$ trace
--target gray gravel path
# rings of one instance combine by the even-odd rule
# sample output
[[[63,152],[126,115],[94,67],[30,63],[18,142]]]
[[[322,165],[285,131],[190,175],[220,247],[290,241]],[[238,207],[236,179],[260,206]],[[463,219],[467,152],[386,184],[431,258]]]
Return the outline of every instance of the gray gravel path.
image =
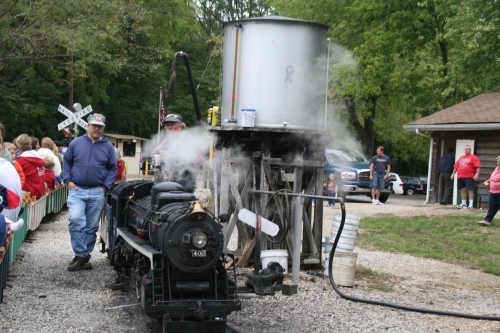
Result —
[[[118,306],[137,303],[132,292],[112,291],[109,287],[114,281],[115,274],[110,267],[105,255],[95,250],[92,259],[93,271],[67,272],[67,265],[72,258],[72,254],[67,227],[67,211],[58,214],[51,216],[39,229],[28,236],[29,241],[24,243],[19,256],[11,267],[10,287],[5,290],[5,301],[0,306],[0,323],[3,332],[140,332],[151,333],[158,332],[158,325],[143,314],[139,306],[134,307],[109,309]],[[243,298],[242,311],[234,313],[228,318],[242,332],[465,332],[500,332],[500,323],[423,314],[352,302],[341,298],[333,291],[326,278],[321,277],[322,271],[301,271],[298,295],[286,296],[279,293],[272,297]],[[386,292],[370,289],[366,283],[356,282],[355,288],[341,288],[344,292],[355,296],[419,307],[486,315],[500,315],[500,278],[431,260],[402,255],[356,249],[358,253],[358,264],[391,274],[394,278],[394,292]],[[358,214],[366,210],[379,209],[369,204],[352,202],[350,206],[363,205],[355,209]],[[422,212],[442,208],[426,205],[421,208]],[[405,198],[401,209],[420,204],[410,204]],[[385,210],[399,205],[395,202],[384,206]]]

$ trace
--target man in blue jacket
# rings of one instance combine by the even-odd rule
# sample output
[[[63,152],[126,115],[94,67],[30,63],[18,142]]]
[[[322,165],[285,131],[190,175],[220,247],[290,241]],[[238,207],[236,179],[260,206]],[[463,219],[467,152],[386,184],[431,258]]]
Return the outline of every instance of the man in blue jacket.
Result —
[[[117,168],[115,151],[113,146],[103,135],[105,124],[105,117],[100,114],[93,114],[88,117],[88,125],[87,134],[72,140],[64,156],[63,171],[64,181],[67,185],[68,189],[69,228],[71,239],[71,243],[75,256],[68,266],[68,271],[78,271],[84,269],[93,269],[89,261],[96,242],[97,232],[99,225],[99,218],[105,202],[105,192],[111,188],[115,180]]]

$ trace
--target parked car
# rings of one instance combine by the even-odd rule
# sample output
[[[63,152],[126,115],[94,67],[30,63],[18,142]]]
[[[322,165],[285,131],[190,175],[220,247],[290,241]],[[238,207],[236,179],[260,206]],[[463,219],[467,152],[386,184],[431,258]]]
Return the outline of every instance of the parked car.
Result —
[[[326,148],[325,153],[326,164],[325,166],[326,180],[331,172],[335,174],[337,189],[337,196],[344,198],[347,196],[360,195],[371,197],[371,188],[369,187],[370,181],[369,177],[370,173],[370,164],[368,159],[362,155],[359,151],[342,149],[334,149]],[[379,201],[385,203],[388,199],[391,193],[393,184],[389,180],[385,182],[385,187],[382,191]]]
[[[421,182],[419,178],[415,176],[400,176],[400,177],[403,182],[403,193],[408,195],[412,195],[418,193],[422,193],[424,192],[422,183]]]
[[[392,183],[393,184],[392,188],[392,192],[395,194],[402,194],[404,193],[403,188],[403,182],[398,174],[394,173],[390,173],[389,175],[389,179]]]
[[[418,177],[421,182],[423,186],[424,192],[427,192],[427,187],[428,179],[427,175],[423,175]]]

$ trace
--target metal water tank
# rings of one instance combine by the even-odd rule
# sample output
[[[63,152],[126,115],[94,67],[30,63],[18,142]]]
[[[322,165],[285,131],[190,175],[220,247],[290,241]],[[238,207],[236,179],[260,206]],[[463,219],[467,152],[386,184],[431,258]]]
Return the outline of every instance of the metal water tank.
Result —
[[[224,33],[223,76],[221,126],[279,128],[291,128],[313,130],[323,130],[325,111],[325,100],[327,40],[326,33],[332,29],[326,25],[280,16],[245,19],[223,23]]]

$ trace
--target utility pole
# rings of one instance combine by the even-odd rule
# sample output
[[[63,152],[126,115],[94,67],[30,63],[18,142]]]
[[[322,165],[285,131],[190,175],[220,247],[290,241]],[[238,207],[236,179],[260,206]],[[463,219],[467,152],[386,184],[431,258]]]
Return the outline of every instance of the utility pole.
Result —
[[[69,102],[68,109],[72,110],[73,104],[73,54],[71,54],[70,57],[70,62],[69,83]],[[76,124],[71,124],[69,130],[69,134],[67,135],[68,141],[68,143],[70,143],[76,133]]]

